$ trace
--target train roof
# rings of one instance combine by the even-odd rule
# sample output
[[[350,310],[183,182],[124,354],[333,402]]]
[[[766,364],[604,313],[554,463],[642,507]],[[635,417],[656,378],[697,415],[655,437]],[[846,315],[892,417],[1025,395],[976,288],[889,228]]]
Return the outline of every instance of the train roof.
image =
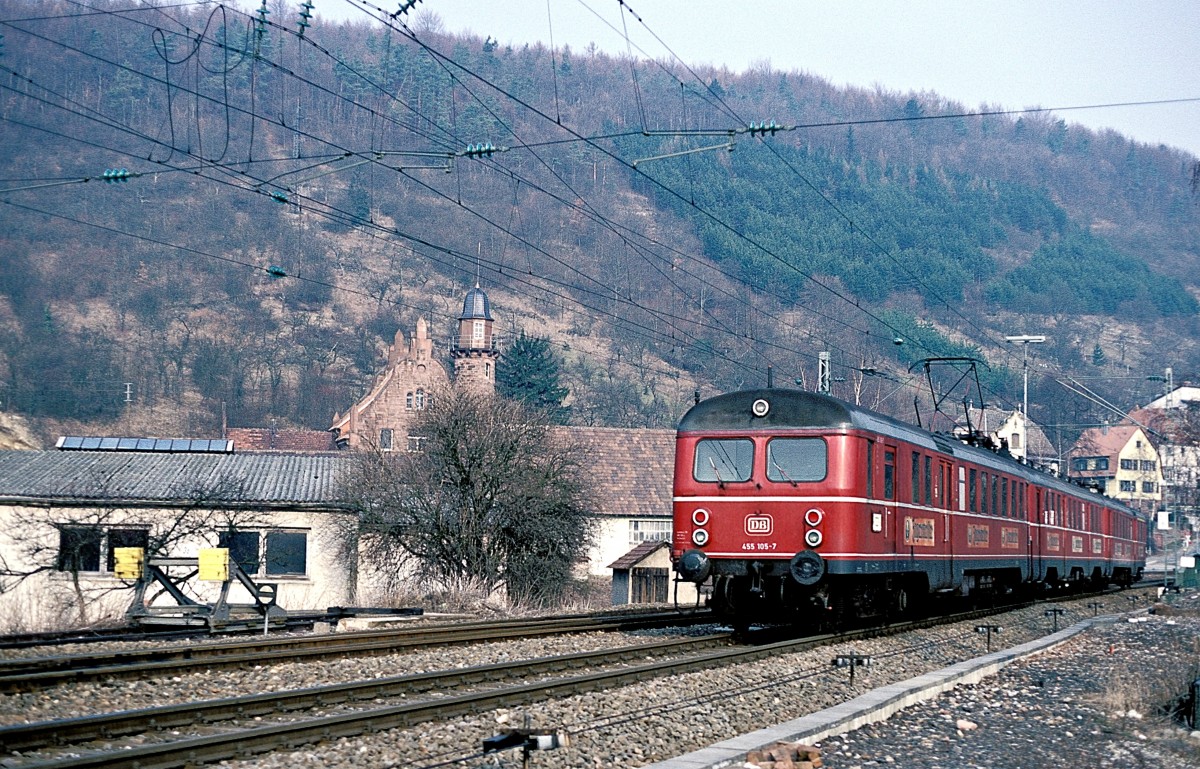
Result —
[[[934,451],[952,455],[1012,475],[1019,476],[1032,483],[1078,497],[1088,498],[1095,503],[1135,512],[1120,501],[1088,490],[1062,478],[1021,463],[1011,457],[980,447],[968,445],[950,435],[934,433],[834,397],[806,391],[780,388],[739,391],[720,395],[701,401],[685,413],[678,426],[678,432],[777,431],[795,429],[865,430],[907,442]],[[766,403],[765,413],[756,413],[752,407],[758,400]]]

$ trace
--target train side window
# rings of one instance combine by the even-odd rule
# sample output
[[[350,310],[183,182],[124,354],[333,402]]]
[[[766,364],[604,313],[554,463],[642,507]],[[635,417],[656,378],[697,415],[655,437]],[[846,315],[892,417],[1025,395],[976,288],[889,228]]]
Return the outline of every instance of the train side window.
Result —
[[[958,466],[958,510],[963,513],[966,509],[967,496],[966,491],[966,471],[964,467]]]
[[[884,473],[884,486],[883,488],[884,498],[890,500],[895,499],[895,476],[896,454],[894,450],[885,450]]]
[[[980,512],[984,514],[990,514],[991,510],[989,506],[989,476],[987,472],[981,472],[980,500]]]
[[[969,470],[969,510],[972,512],[978,512],[978,471],[973,468]]]
[[[823,438],[775,438],[767,444],[767,464],[766,473],[769,480],[779,482],[810,482],[824,480],[827,470],[827,447]]]
[[[874,498],[874,441],[868,441],[866,447],[866,494],[867,498]]]
[[[920,504],[920,454],[912,451],[911,456],[912,461],[911,468],[911,500],[913,504]]]
[[[1009,517],[1009,481],[1007,477],[1003,477],[1001,480],[1001,516],[1006,518]]]
[[[993,516],[1000,516],[1000,508],[998,504],[999,488],[999,478],[995,475],[991,475],[991,502],[990,511]]]
[[[932,504],[932,496],[931,492],[932,480],[932,459],[927,454],[924,458],[924,503],[927,507]]]
[[[702,439],[696,443],[693,474],[696,481],[705,482],[741,482],[749,480],[752,473],[754,445],[750,439]]]

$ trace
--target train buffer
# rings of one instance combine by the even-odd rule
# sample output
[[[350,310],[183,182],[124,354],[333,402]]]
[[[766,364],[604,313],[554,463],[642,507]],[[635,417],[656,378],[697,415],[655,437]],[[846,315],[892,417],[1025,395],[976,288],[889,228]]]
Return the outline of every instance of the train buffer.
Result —
[[[196,557],[153,557],[145,560],[142,548],[117,548],[115,554],[117,576],[134,580],[134,594],[125,617],[132,624],[147,626],[207,627],[211,632],[225,632],[284,627],[289,613],[277,603],[277,583],[256,583],[230,555],[228,548],[203,548]],[[212,602],[202,603],[189,595],[211,594],[218,583],[217,594]],[[233,602],[231,594],[248,596],[249,601]],[[210,583],[198,586],[192,582]]]

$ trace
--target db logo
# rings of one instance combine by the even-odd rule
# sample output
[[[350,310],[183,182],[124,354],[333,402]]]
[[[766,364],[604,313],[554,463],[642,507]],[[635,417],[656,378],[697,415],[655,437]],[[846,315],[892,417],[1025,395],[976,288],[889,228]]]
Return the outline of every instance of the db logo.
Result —
[[[771,534],[773,529],[773,519],[768,515],[751,515],[746,517],[745,522],[745,534],[755,536],[766,536]]]

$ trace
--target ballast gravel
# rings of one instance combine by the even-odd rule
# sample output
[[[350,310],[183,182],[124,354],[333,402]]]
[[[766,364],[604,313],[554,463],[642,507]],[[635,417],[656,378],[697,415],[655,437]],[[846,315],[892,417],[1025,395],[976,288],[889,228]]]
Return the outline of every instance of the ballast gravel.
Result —
[[[869,690],[984,654],[987,636],[975,630],[979,623],[967,622],[892,637],[831,646],[733,667],[678,675],[616,689],[542,702],[518,709],[487,711],[471,717],[328,742],[221,764],[230,767],[404,767],[414,769],[441,767],[520,767],[519,750],[481,756],[481,740],[510,728],[526,726],[569,734],[570,747],[532,754],[530,767],[635,767],[690,752],[715,742],[839,704]],[[219,670],[156,681],[77,685],[34,694],[0,697],[0,719],[7,723],[58,718],[284,688],[298,688],[339,681],[483,664],[631,644],[650,636],[679,635],[678,629],[621,634],[599,634],[497,643],[393,655],[274,666],[246,671]],[[1014,646],[1050,632],[1053,620],[1040,605],[985,620],[1002,628],[991,640],[993,648]],[[1063,601],[1060,627],[1099,613],[1124,612],[1133,607],[1133,592],[1101,599],[1099,607],[1089,608],[1086,601]],[[878,754],[857,750],[838,757],[840,767],[865,766],[872,762],[905,764],[912,751],[899,747]],[[834,656],[852,652],[873,657],[871,666],[857,669],[853,684],[846,670],[831,665]],[[880,727],[898,745],[916,744],[917,734],[885,730],[898,716]],[[1028,696],[1024,689],[1012,688],[1011,700]],[[1008,763],[982,763],[978,766],[1013,766]],[[692,629],[695,634],[713,631],[712,627]],[[1088,678],[1086,669],[1077,670],[1079,678]],[[1137,626],[1152,629],[1154,620]],[[960,766],[952,761],[935,766]]]
[[[1200,766],[1200,731],[1189,729],[1186,722],[1165,712],[1200,674],[1200,618],[1156,616],[1094,628],[1057,647],[1002,669],[995,677],[975,685],[960,686],[935,699],[908,708],[891,718],[826,741],[821,747],[825,769],[857,769],[880,766],[920,769],[1039,769],[1053,767],[1154,767],[1158,769],[1195,769]]]

